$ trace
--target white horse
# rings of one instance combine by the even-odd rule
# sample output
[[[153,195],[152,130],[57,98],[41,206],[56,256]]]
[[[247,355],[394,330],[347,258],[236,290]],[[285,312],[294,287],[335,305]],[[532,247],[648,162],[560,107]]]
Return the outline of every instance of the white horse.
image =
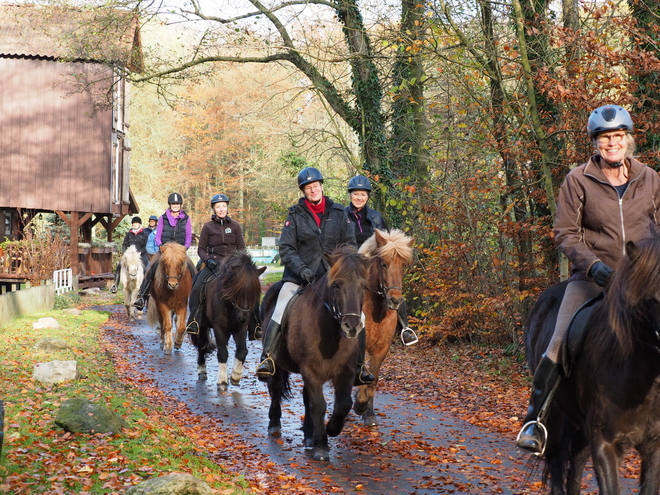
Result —
[[[138,311],[133,306],[144,277],[144,268],[141,259],[141,255],[137,250],[135,246],[130,246],[125,252],[121,259],[121,263],[120,282],[124,289],[124,303],[127,312],[127,316],[131,319],[135,319],[137,314],[137,318],[140,319],[143,311]]]

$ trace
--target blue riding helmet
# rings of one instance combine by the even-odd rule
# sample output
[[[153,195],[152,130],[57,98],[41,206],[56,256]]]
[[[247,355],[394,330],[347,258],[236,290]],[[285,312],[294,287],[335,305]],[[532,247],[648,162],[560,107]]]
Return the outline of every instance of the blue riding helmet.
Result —
[[[210,201],[211,207],[213,207],[216,203],[220,202],[224,202],[229,203],[229,198],[224,194],[216,194],[214,195],[213,195]]]
[[[323,183],[324,179],[320,171],[313,167],[305,167],[299,174],[297,179],[298,183],[299,189],[303,189],[305,185],[313,182],[317,182]]]
[[[349,181],[348,186],[348,191],[349,193],[355,190],[364,190],[371,194],[372,188],[371,184],[369,179],[361,175],[353,176]]]

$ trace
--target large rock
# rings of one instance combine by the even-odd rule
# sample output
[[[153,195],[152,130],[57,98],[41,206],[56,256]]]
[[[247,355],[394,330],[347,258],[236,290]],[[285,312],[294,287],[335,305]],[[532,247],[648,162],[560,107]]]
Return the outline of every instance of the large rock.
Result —
[[[125,495],[212,495],[214,492],[209,485],[191,475],[183,473],[172,473],[147,480],[126,490]]]
[[[68,308],[62,310],[62,313],[74,316],[78,316],[82,315],[82,313],[79,309],[75,308]]]
[[[45,363],[36,363],[34,367],[33,378],[43,383],[52,384],[73,380],[78,378],[77,365],[77,361],[59,361],[57,360]]]
[[[88,400],[80,398],[73,398],[67,400],[62,403],[55,419],[56,424],[69,432],[78,433],[111,433],[120,434],[123,428],[129,428],[125,420],[108,409],[104,406],[93,403]]]
[[[52,317],[39,318],[40,319],[33,323],[33,329],[41,329],[56,328],[60,328],[60,326],[56,319]]]
[[[62,350],[69,349],[70,345],[62,339],[49,337],[38,340],[34,346],[35,350]]]

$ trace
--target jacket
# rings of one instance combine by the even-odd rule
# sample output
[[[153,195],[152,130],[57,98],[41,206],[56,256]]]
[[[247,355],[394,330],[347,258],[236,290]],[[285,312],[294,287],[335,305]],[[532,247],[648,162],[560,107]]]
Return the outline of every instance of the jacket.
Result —
[[[656,172],[633,158],[626,159],[630,165],[628,186],[620,200],[617,191],[607,179],[598,164],[599,157],[595,156],[585,163],[570,171],[560,189],[557,204],[557,213],[554,227],[555,241],[559,249],[566,255],[573,265],[573,270],[588,276],[590,269],[595,262],[601,261],[614,269],[626,254],[626,241],[637,241],[650,236],[654,227],[658,222],[658,209],[660,202],[660,178]]]
[[[211,221],[204,224],[200,235],[197,253],[202,261],[206,262],[210,258],[217,260],[219,262],[235,251],[245,249],[245,244],[241,228],[239,224],[228,216],[222,219],[213,214]]]
[[[185,212],[181,210],[178,217],[174,217],[169,207],[162,216],[158,223],[156,237],[156,244],[160,246],[168,242],[176,242],[183,245],[187,248],[192,244],[192,226],[191,221]]]
[[[123,241],[122,246],[122,252],[124,252],[131,246],[135,246],[138,252],[143,254],[146,253],[146,245],[148,237],[148,232],[141,228],[136,231],[134,229],[130,229],[126,234]]]
[[[367,239],[371,237],[376,229],[385,231],[389,230],[387,225],[382,216],[379,212],[370,208],[365,205],[360,212],[356,211],[354,206],[351,204],[344,208],[349,219],[354,225],[356,241],[359,248]]]
[[[311,212],[305,205],[305,199],[301,198],[298,203],[288,209],[288,215],[281,232],[279,252],[282,262],[285,267],[282,280],[292,282],[299,285],[304,282],[299,273],[305,267],[310,268],[318,278],[327,271],[328,265],[324,255],[333,252],[338,246],[346,244],[357,247],[354,232],[353,224],[349,221],[343,206],[335,203],[326,196],[326,203],[325,210],[322,216],[320,229],[316,224]]]

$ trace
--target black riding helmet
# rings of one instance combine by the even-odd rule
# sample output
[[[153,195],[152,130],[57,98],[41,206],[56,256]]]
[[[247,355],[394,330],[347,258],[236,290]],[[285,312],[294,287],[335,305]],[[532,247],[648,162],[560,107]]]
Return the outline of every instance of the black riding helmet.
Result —
[[[372,188],[369,179],[361,175],[353,176],[349,181],[347,189],[349,193],[355,190],[364,190],[371,194]]]
[[[604,105],[594,110],[589,117],[587,127],[588,134],[591,139],[595,138],[599,133],[618,130],[624,130],[628,132],[633,132],[633,121],[628,111],[621,107],[616,105]]]
[[[183,204],[183,199],[181,195],[177,193],[173,193],[169,195],[168,200],[168,204]]]
[[[224,194],[217,194],[213,195],[210,201],[212,209],[216,203],[220,202],[224,202],[229,203],[229,198]]]
[[[313,167],[306,167],[299,173],[297,178],[299,189],[303,189],[305,185],[313,182],[317,182],[323,183],[324,179],[320,171]]]

